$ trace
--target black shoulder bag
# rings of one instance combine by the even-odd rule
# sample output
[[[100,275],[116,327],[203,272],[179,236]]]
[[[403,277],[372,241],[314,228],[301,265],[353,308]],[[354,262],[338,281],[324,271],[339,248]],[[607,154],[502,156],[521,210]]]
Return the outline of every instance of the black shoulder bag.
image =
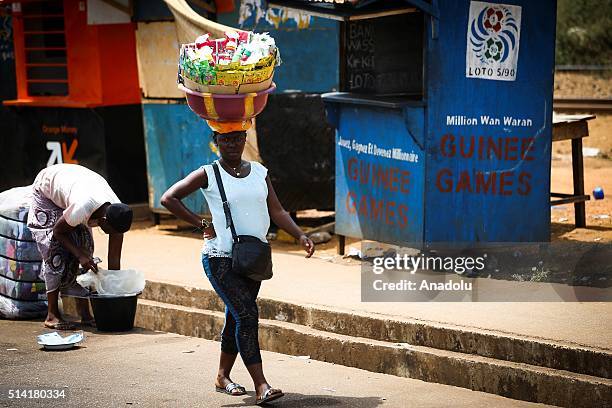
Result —
[[[212,164],[220,194],[226,219],[226,225],[230,228],[233,240],[232,253],[232,272],[247,277],[253,280],[260,281],[270,279],[273,275],[272,271],[271,248],[270,244],[262,241],[256,237],[248,235],[237,235],[231,214],[217,162]]]

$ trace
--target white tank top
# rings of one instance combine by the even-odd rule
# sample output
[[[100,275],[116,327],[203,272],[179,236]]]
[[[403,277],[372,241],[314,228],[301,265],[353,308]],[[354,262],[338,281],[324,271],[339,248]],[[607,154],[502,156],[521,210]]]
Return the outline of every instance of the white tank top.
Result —
[[[268,190],[266,181],[267,169],[258,162],[250,162],[251,169],[249,175],[243,178],[237,178],[231,175],[216,161],[218,165],[237,235],[250,235],[258,238],[263,242],[267,242],[266,237],[270,224],[267,202]],[[208,187],[201,190],[207,202],[216,234],[215,238],[204,242],[203,253],[211,257],[231,257],[232,243],[231,230],[227,227],[220,194],[212,164],[202,166],[206,172],[208,180]]]

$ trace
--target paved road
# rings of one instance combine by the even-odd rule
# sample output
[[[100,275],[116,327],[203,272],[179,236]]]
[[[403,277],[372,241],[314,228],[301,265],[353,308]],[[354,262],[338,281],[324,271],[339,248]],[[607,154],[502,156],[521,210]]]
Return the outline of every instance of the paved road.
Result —
[[[40,322],[12,321],[0,321],[0,407],[27,407],[34,406],[57,407],[237,407],[253,405],[254,396],[248,374],[240,362],[236,366],[234,380],[243,383],[250,392],[248,396],[233,397],[214,392],[212,384],[218,357],[219,343],[172,334],[138,330],[125,334],[86,333],[86,339],[82,347],[62,352],[47,352],[40,350],[35,341],[36,335],[45,332]],[[415,407],[516,407],[543,406],[459,388],[369,372],[362,370],[268,352],[262,352],[268,379],[287,393],[286,397],[273,405],[280,407],[400,407],[404,408]],[[7,399],[7,390],[12,387],[31,388],[60,388],[66,390],[67,398],[63,401],[19,401]]]
[[[259,296],[295,303],[321,305],[338,309],[383,314],[395,317],[445,323],[468,328],[477,328],[532,337],[548,339],[559,343],[578,344],[612,351],[612,302],[509,302],[463,303],[451,302],[414,302],[410,303],[388,302],[369,303],[361,302],[360,263],[339,264],[330,262],[317,253],[312,259],[305,259],[301,254],[273,251],[274,278],[263,283]],[[132,230],[125,235],[122,262],[123,268],[142,270],[147,279],[174,283],[187,286],[212,289],[202,270],[200,255],[202,241],[194,237],[148,228]],[[106,261],[107,236],[95,229],[94,234],[97,255]],[[503,284],[502,280],[490,284]]]

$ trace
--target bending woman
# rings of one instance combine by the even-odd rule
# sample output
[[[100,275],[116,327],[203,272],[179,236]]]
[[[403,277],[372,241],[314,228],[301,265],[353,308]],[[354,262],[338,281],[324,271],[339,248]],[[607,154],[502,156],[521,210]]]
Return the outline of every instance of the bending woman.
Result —
[[[46,327],[58,330],[69,330],[74,328],[73,324],[64,320],[60,314],[58,306],[59,293],[75,296],[86,296],[88,292],[75,282],[80,265],[83,269],[97,271],[97,267],[93,259],[94,244],[90,227],[100,226],[105,233],[109,234],[108,257],[108,269],[119,270],[123,237],[123,233],[129,230],[132,220],[132,210],[121,202],[103,177],[85,167],[73,164],[58,164],[46,168],[39,172],[32,186],[32,199],[28,216],[28,224],[43,260],[41,269],[45,280],[48,302],[48,315],[44,323]],[[88,299],[76,298],[82,324],[94,326],[93,319],[89,311]]]
[[[282,390],[271,388],[264,376],[258,340],[258,311],[256,301],[261,282],[232,273],[232,235],[226,224],[222,202],[212,166],[206,164],[172,186],[162,196],[161,203],[176,216],[196,227],[203,228],[205,241],[202,254],[203,268],[214,289],[225,304],[225,323],[221,336],[221,353],[218,373],[215,384],[217,390],[232,395],[242,395],[246,393],[244,387],[232,382],[230,374],[238,352],[254,382],[257,404],[261,404],[283,397]],[[265,242],[271,218],[276,224],[297,239],[309,257],[314,253],[314,244],[295,223],[281,205],[267,175],[267,169],[259,163],[241,160],[246,140],[246,131],[251,122],[221,123],[209,122],[214,131],[213,138],[221,157],[218,161],[222,180],[226,193],[237,234],[254,236]],[[212,216],[212,225],[207,225],[206,221],[185,207],[181,200],[198,189],[202,190]]]

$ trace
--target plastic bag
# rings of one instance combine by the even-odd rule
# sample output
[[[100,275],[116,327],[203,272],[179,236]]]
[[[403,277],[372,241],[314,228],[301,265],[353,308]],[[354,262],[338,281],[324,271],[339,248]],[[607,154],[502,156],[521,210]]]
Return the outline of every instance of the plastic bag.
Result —
[[[0,274],[0,295],[3,295],[15,300],[32,301],[38,301],[47,300],[46,286],[44,282],[22,282],[6,278]]]
[[[106,270],[100,268],[97,273],[90,271],[77,277],[77,281],[82,287],[91,289],[102,295],[123,295],[140,293],[144,290],[145,282],[144,273],[140,271],[130,270]]]
[[[27,222],[27,216],[32,194],[32,186],[26,186],[22,187],[18,187],[10,189],[0,193],[0,216],[17,221],[23,222],[23,223]]]
[[[20,281],[44,281],[41,270],[41,262],[23,261],[18,261],[0,256],[0,275],[13,280]]]
[[[42,262],[42,258],[37,246],[36,242],[13,239],[0,236],[0,257],[2,257],[18,261]]]
[[[25,222],[12,220],[13,219],[6,218],[0,215],[0,236],[17,239],[23,241],[34,241],[30,230],[27,226]]]

